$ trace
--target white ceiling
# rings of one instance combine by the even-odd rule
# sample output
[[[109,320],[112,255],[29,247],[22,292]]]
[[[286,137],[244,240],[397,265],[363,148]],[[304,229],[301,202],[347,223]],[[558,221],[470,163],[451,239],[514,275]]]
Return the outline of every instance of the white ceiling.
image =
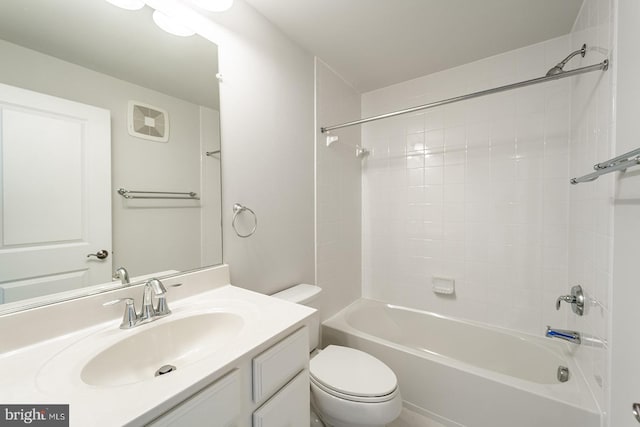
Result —
[[[149,7],[136,11],[123,10],[102,0],[0,0],[0,39],[32,49],[96,71],[202,105],[219,109],[218,83],[215,76],[218,70],[217,46],[198,36],[184,38],[171,35],[158,28],[152,21],[152,11]]]
[[[303,47],[321,58],[362,93],[467,63],[569,33],[583,0],[245,0]]]

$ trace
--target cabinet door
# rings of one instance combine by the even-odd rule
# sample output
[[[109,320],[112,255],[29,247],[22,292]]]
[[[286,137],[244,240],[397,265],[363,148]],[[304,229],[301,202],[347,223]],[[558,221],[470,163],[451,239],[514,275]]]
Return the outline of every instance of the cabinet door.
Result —
[[[310,425],[309,414],[310,396],[308,370],[303,370],[283,388],[264,404],[253,413],[253,427],[298,427]]]
[[[172,426],[177,427],[195,426],[232,427],[237,426],[241,411],[241,387],[239,371],[236,369],[211,385],[189,398],[149,424],[149,426],[156,427]]]
[[[284,385],[292,379],[302,370],[308,368],[309,358],[309,342],[307,328],[303,327],[253,359],[253,394],[254,402],[259,404],[268,397],[272,395]]]

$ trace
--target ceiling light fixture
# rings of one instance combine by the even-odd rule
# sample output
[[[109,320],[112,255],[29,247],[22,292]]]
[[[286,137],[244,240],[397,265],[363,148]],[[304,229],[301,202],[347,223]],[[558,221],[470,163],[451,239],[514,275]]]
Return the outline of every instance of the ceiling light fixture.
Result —
[[[193,36],[196,32],[192,30],[176,20],[176,19],[162,12],[155,10],[153,14],[153,19],[157,26],[169,33],[178,36],[185,37]]]
[[[209,11],[216,12],[220,12],[225,11],[231,8],[233,4],[233,0],[191,0],[191,2],[200,8]]]
[[[145,2],[141,0],[105,0],[109,3],[123,9],[130,10],[140,10],[145,6]]]

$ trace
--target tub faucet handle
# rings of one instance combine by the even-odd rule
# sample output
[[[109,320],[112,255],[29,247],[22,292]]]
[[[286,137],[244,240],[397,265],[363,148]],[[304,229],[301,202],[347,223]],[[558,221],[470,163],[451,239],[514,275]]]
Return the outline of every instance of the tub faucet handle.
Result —
[[[559,296],[556,302],[556,310],[560,310],[561,302],[563,301],[572,304],[576,302],[576,298],[574,296],[568,295]]]
[[[582,289],[580,285],[576,285],[571,288],[571,295],[563,295],[559,297],[556,302],[556,310],[560,310],[561,302],[565,302],[571,304],[572,311],[581,317],[584,313],[585,297]]]

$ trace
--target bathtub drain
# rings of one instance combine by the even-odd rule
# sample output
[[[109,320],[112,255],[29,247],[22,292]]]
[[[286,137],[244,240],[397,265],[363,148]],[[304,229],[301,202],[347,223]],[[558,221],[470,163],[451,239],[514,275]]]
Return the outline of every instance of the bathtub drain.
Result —
[[[569,372],[569,368],[564,366],[559,366],[557,370],[557,379],[561,382],[567,382],[569,379],[570,374]]]

